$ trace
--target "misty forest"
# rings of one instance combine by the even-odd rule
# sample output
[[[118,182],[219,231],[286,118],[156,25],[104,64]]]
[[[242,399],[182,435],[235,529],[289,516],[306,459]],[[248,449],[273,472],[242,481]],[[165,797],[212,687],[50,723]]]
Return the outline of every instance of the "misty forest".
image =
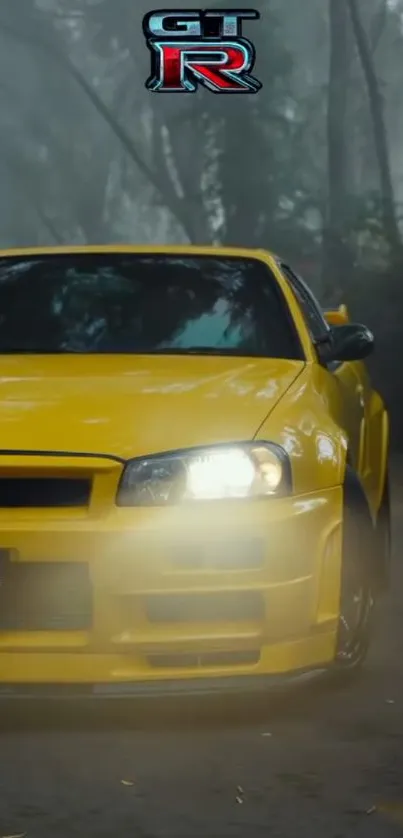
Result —
[[[155,95],[143,86],[150,73],[150,58],[142,31],[142,18],[151,5],[141,0],[10,0],[1,4],[1,155],[0,238],[2,248],[60,244],[137,243],[209,243],[266,247],[287,258],[315,290],[324,305],[347,302],[355,319],[366,322],[376,332],[378,347],[372,370],[395,414],[395,431],[403,412],[403,379],[397,380],[393,360],[403,352],[403,232],[401,224],[403,193],[403,118],[401,78],[403,47],[403,1],[395,0],[303,0],[304,12],[301,16],[301,0],[254,0],[262,20],[244,24],[245,35],[254,41],[257,55],[255,74],[264,85],[257,96],[218,97],[200,88],[196,95]],[[244,8],[246,3],[232,0],[231,7]],[[188,3],[179,0],[174,7],[187,9]]]

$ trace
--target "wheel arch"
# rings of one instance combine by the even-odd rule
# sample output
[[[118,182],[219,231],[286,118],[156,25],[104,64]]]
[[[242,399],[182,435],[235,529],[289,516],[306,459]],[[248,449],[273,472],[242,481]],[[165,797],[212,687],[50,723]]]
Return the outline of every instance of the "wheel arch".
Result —
[[[362,522],[362,526],[366,527],[368,534],[368,570],[375,589],[378,593],[380,589],[383,574],[382,559],[378,554],[376,548],[377,543],[376,538],[376,523],[363,485],[358,474],[351,464],[346,464],[346,468],[343,483],[343,510],[346,504]]]
[[[347,465],[343,483],[343,550],[340,586],[340,607],[335,659],[333,668],[329,674],[338,680],[351,677],[364,663],[370,645],[372,624],[374,579],[371,546],[373,542],[372,534],[373,522],[365,492],[358,474],[355,469]],[[361,594],[358,604],[359,612],[354,616],[358,619],[351,624],[348,606],[351,602],[356,610],[355,596],[357,583]],[[358,568],[358,580],[354,572],[351,581],[351,568]],[[347,604],[347,619],[345,609]]]
[[[381,508],[384,495],[387,484],[389,473],[389,458],[390,436],[390,423],[389,414],[386,408],[384,406],[382,417],[382,434],[379,476],[379,483],[377,497],[377,504],[376,508],[378,514]]]

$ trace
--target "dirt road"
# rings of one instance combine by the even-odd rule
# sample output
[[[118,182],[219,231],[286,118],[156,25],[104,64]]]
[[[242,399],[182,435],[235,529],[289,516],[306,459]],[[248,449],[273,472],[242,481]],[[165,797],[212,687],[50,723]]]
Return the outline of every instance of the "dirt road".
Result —
[[[127,838],[163,838],[212,838],[274,836],[310,838],[365,838],[403,835],[403,571],[400,565],[403,542],[403,503],[395,507],[395,549],[392,593],[381,609],[376,643],[365,673],[354,686],[336,693],[315,687],[284,698],[278,697],[265,706],[197,707],[163,710],[155,705],[151,713],[140,707],[128,711],[64,712],[50,717],[26,707],[11,721],[0,720],[0,837],[26,834],[27,838]]]

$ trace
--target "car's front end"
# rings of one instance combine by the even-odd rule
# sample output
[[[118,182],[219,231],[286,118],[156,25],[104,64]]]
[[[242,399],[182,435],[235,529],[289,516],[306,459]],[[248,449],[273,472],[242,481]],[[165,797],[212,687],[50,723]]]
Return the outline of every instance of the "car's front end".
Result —
[[[214,688],[214,682],[230,689],[281,674],[321,667],[333,657],[338,608],[339,531],[342,492],[339,488],[303,497],[284,497],[253,500],[224,500],[165,507],[119,507],[115,505],[124,466],[116,460],[94,457],[15,455],[0,455],[0,469],[20,482],[19,494],[34,492],[48,505],[39,512],[0,511],[0,695],[34,694],[63,685],[75,692],[85,687],[94,695],[123,695],[176,689],[189,691]],[[62,509],[56,505],[68,497],[71,504],[76,493],[78,506]]]
[[[94,347],[81,285],[74,286],[74,306],[62,326],[70,342],[55,344],[66,286],[59,287],[51,307],[37,296],[48,321],[35,325],[36,334],[51,336],[35,349],[32,324],[27,323],[21,347],[15,347],[15,323],[10,314],[8,347],[4,330],[0,388],[0,697],[84,695],[106,697],[252,689],[326,666],[334,656],[338,620],[341,549],[342,488],[333,478],[335,450],[330,437],[322,438],[310,424],[310,385],[303,356],[294,348],[261,358],[253,347],[231,355],[231,347],[209,352],[158,345],[156,350],[110,349],[116,322],[121,324],[124,313],[109,322],[105,348]],[[277,408],[289,397],[290,428],[286,426]],[[104,314],[96,309],[91,327],[95,328]],[[79,340],[76,336],[78,313],[83,320]],[[100,277],[92,262],[85,274]],[[52,281],[61,265],[50,264]],[[46,265],[40,263],[38,276],[46,275]],[[114,287],[105,271],[107,289]],[[130,328],[141,328],[133,318]]]

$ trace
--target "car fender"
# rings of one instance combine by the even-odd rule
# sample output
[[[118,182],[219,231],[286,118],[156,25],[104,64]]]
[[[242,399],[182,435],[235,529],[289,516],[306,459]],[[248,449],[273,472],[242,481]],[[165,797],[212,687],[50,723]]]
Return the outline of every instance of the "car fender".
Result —
[[[319,364],[307,364],[305,369],[260,427],[255,437],[259,440],[273,441],[282,446],[290,459],[294,494],[303,494],[330,489],[343,484],[348,458],[348,437],[341,424],[342,408],[339,386]]]
[[[381,506],[383,498],[388,470],[390,431],[390,426],[389,415],[383,400],[377,391],[373,391],[371,397],[369,412],[369,444],[371,453],[370,458],[370,466],[373,476],[373,485],[374,507],[375,514],[377,515]]]

